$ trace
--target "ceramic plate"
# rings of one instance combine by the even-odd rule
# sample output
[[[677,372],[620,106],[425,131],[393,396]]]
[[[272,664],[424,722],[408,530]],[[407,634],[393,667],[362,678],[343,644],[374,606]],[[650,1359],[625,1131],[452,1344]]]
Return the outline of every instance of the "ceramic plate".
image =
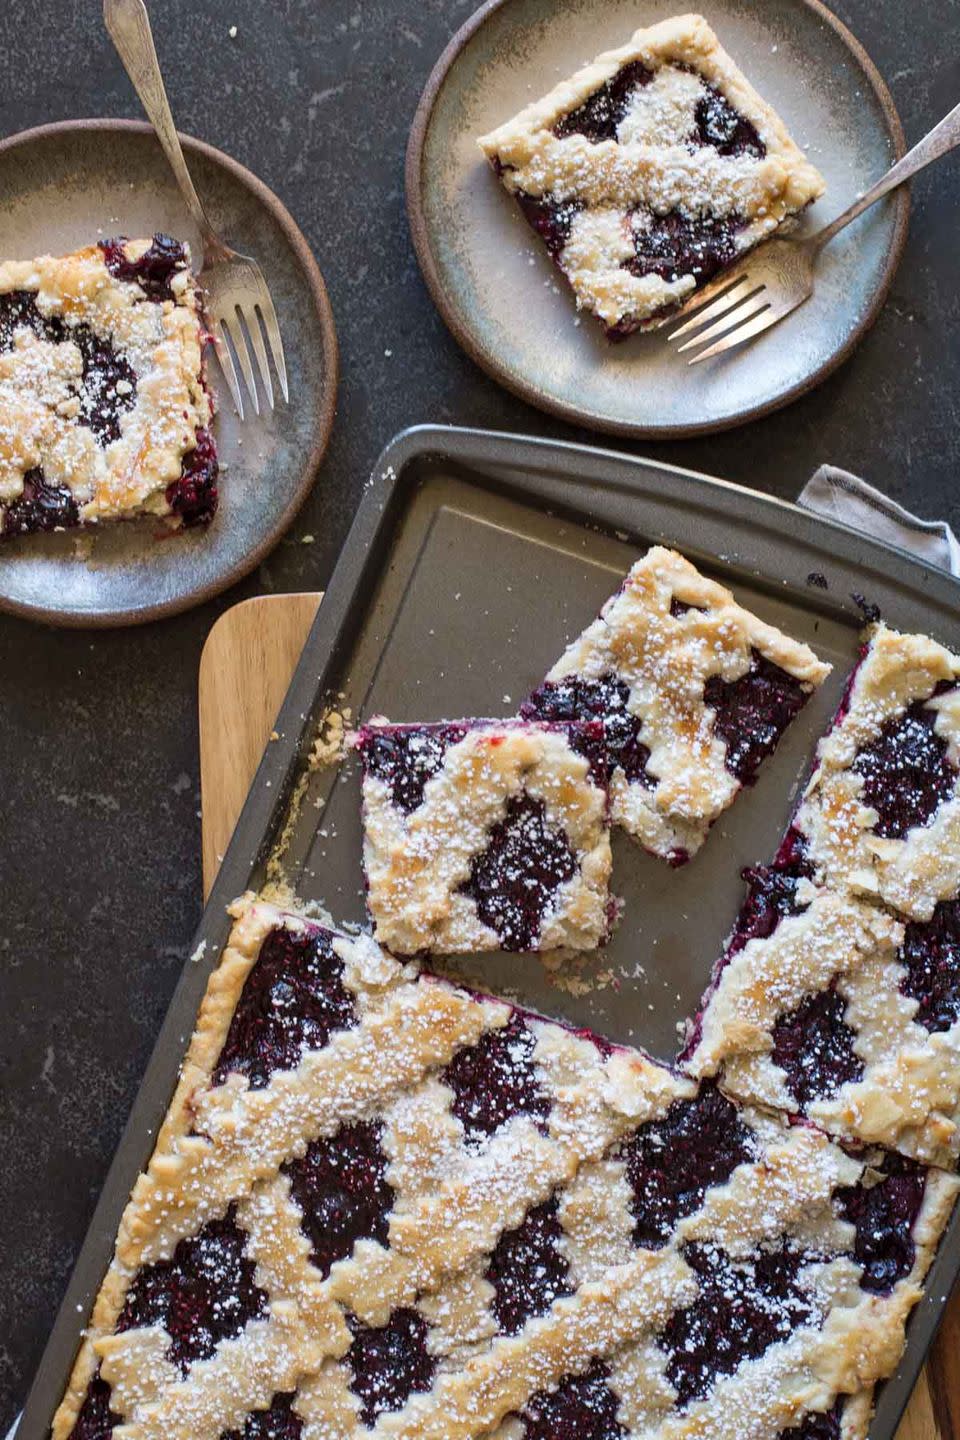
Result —
[[[428,82],[413,126],[407,156],[407,196],[414,241],[428,286],[448,326],[469,354],[493,377],[535,405],[596,429],[652,437],[715,431],[762,415],[806,391],[843,360],[876,317],[903,249],[909,201],[905,191],[879,205],[831,244],[824,257],[815,295],[797,312],[744,350],[690,368],[671,352],[661,331],[611,345],[586,314],[579,325],[570,292],[474,142],[601,51],[624,43],[634,30],[678,12],[675,0],[491,0],[455,35]],[[713,0],[706,17],[759,92],[774,103],[793,135],[827,179],[827,192],[805,219],[806,228],[817,228],[838,214],[903,152],[902,129],[888,90],[860,45],[818,0]]]
[[[142,520],[4,542],[0,552],[0,608],[62,625],[114,625],[134,623],[181,611],[217,593],[247,574],[278,541],[311,486],[325,450],[333,418],[337,376],[337,346],[332,314],[323,280],[301,232],[276,196],[236,161],[199,141],[182,137],[190,170],[212,220],[235,247],[260,259],[278,312],[290,382],[291,404],[240,425],[211,351],[208,376],[220,410],[214,427],[222,464],[219,511],[210,527],[169,535],[156,521]],[[163,231],[188,240],[199,258],[199,241],[152,129],[141,123],[95,119],[41,127],[0,143],[0,257],[25,259],[44,252],[65,253],[108,235],[140,236]]]

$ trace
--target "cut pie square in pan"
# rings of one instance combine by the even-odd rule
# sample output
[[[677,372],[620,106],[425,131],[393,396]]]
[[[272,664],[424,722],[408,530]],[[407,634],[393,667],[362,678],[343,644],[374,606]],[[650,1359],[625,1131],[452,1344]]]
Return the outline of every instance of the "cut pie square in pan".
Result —
[[[173,529],[210,521],[217,505],[218,457],[209,427],[214,409],[204,379],[205,330],[187,246],[160,234],[149,240],[108,240],[66,256],[0,263],[0,538],[142,515],[159,516]]]
[[[611,865],[604,727],[590,717],[584,723],[552,724],[489,720],[397,725],[377,722],[362,726],[356,742],[363,762],[364,864],[368,906],[377,940],[396,954],[455,953],[496,950],[539,951],[561,948],[589,950],[605,942],[616,912],[608,890]]]
[[[729,1440],[832,1435],[865,1437],[874,1384],[895,1369],[908,1316],[959,1186],[955,1177],[878,1149],[851,1156],[811,1125],[790,1126],[624,1049],[442,981],[390,958],[367,936],[354,939],[247,897],[207,993],[171,1108],[122,1220],[114,1256],[53,1427],[54,1440],[106,1440],[118,1426],[127,1440],[387,1440],[585,1440],[676,1440],[694,1433]]]
[[[478,142],[571,286],[578,306],[596,315],[612,338],[662,323],[694,290],[797,214],[824,192],[824,180],[791,138],[778,114],[758,95],[700,15],[682,15],[637,31],[623,47],[603,54]]]
[[[787,727],[831,669],[813,651],[739,606],[728,589],[700,574],[687,559],[662,547],[652,547],[631,569],[617,593],[606,602],[599,616],[566,651],[522,707],[523,716],[555,721],[603,719],[610,759],[611,818],[650,851],[676,865],[688,861],[702,845],[713,822],[756,777],[760,764],[773,752]]]

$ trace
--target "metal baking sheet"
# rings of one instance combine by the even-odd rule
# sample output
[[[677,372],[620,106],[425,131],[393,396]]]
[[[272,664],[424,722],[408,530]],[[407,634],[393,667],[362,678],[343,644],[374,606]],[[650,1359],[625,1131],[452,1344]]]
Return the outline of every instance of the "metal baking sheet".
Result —
[[[590,620],[640,551],[654,541],[674,545],[764,617],[811,644],[836,670],[800,715],[754,789],[743,793],[692,863],[675,872],[616,835],[614,888],[626,901],[624,918],[610,945],[581,972],[549,972],[537,957],[471,957],[456,968],[487,988],[670,1059],[677,1049],[682,1020],[694,1011],[741,899],[740,868],[773,855],[818,738],[835,707],[854,656],[864,600],[897,627],[925,629],[955,650],[960,648],[960,584],[906,554],[777,500],[687,471],[582,446],[426,425],[403,432],[388,446],[372,475],[277,722],[279,739],[268,746],[197,933],[193,955],[177,988],[27,1403],[18,1440],[44,1440],[111,1249],[121,1212],[169,1101],[200,999],[230,927],[225,907],[238,893],[261,886],[282,836],[284,871],[303,899],[322,901],[338,922],[363,921],[358,778],[354,761],[337,771],[309,768],[310,752],[330,700],[356,718],[380,712],[397,721],[511,714],[570,639]],[[871,1440],[891,1440],[960,1266],[960,1214],[955,1215],[912,1321],[902,1368],[881,1395]]]

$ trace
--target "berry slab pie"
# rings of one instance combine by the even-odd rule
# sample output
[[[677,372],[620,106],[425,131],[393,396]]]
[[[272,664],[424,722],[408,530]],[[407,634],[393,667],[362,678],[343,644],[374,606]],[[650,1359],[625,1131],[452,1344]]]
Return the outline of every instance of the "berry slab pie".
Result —
[[[141,515],[161,516],[172,529],[208,522],[216,509],[218,466],[210,425],[214,408],[204,382],[203,353],[206,336],[187,247],[159,234],[151,240],[109,240],[62,257],[0,263],[0,537],[10,537]]]
[[[825,181],[792,140],[779,116],[754,90],[700,15],[683,15],[637,31],[622,48],[606,52],[478,142],[572,288],[578,307],[595,314],[611,339],[660,324],[699,287],[822,195]]]
[[[819,883],[880,899],[911,920],[930,921],[937,904],[960,896],[960,658],[925,635],[899,633],[880,624],[873,629],[834,726],[818,747],[816,767],[783,848],[786,857],[800,853]]]
[[[59,1440],[260,1440],[675,1440],[696,1435],[728,1440],[866,1435],[873,1386],[896,1368],[908,1316],[958,1190],[957,1178],[880,1150],[850,1156],[813,1126],[789,1126],[639,1055],[443,981],[389,957],[366,935],[351,940],[315,922],[245,897],[218,968],[213,973],[169,1113],[121,1221],[116,1249],[52,1429]]]
[[[611,818],[650,851],[676,865],[686,862],[702,846],[712,822],[731,804],[742,787],[754,783],[760,764],[773,752],[786,728],[831,669],[808,648],[739,606],[727,589],[701,575],[689,561],[663,547],[654,547],[631,568],[618,592],[607,601],[598,617],[566,651],[522,707],[522,715],[556,722],[600,718],[604,723],[610,762]]]
[[[364,864],[368,906],[377,940],[396,954],[461,953],[502,949],[511,951],[590,950],[605,942],[617,910],[608,890],[611,865],[604,729],[595,718],[578,725],[489,720],[396,725],[376,722],[361,727],[356,743],[363,762]]]

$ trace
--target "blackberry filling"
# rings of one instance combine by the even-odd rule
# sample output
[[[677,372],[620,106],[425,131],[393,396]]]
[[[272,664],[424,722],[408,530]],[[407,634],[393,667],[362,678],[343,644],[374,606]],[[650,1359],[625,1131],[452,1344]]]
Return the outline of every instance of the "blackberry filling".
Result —
[[[744,225],[739,216],[720,218],[704,215],[688,215],[676,209],[660,216],[640,207],[632,214],[644,217],[646,224],[632,226],[635,256],[622,262],[623,268],[638,276],[653,274],[670,283],[684,276],[693,276],[698,285],[705,283],[736,257],[735,237]]]
[[[840,1440],[843,1401],[839,1399],[828,1413],[808,1413],[799,1425],[781,1432],[776,1440]]]
[[[248,1322],[265,1314],[269,1296],[254,1283],[255,1263],[245,1255],[247,1233],[236,1224],[236,1203],[230,1205],[225,1217],[208,1222],[195,1237],[179,1241],[171,1259],[142,1267],[132,1282],[116,1327],[118,1333],[148,1325],[161,1325],[172,1338],[165,1356],[185,1374],[193,1363],[210,1357],[222,1341],[238,1335]]]
[[[108,271],[119,281],[138,284],[149,299],[159,302],[174,298],[170,283],[175,273],[186,265],[186,249],[180,241],[158,232],[147,250],[136,260],[129,260],[124,251],[125,239],[118,238],[98,242]]]
[[[646,771],[650,751],[641,741],[642,721],[630,712],[628,705],[630,693],[629,687],[613,673],[592,682],[573,675],[558,681],[548,681],[534,691],[522,707],[523,718],[563,723],[600,719],[604,726],[604,736],[608,758],[608,774],[620,767],[628,781],[652,788],[655,782]]]
[[[886,722],[876,740],[858,752],[850,768],[862,778],[862,801],[878,813],[873,833],[885,838],[902,839],[911,828],[925,826],[931,821],[941,803],[950,796],[957,781],[957,771],[947,758],[947,740],[935,732],[936,713],[925,700],[917,700],[904,713]],[[933,698],[953,688],[953,682],[940,682],[933,693]]]
[[[621,1147],[627,1181],[634,1193],[630,1208],[635,1220],[632,1240],[637,1247],[659,1248],[669,1241],[679,1220],[698,1209],[708,1188],[726,1181],[738,1165],[754,1159],[756,1152],[750,1132],[740,1119],[734,1106],[713,1085],[704,1085],[694,1099],[675,1101],[661,1120],[649,1121],[638,1129]]]
[[[53,487],[47,484],[42,469],[37,467],[25,472],[22,494],[5,508],[2,523],[2,536],[7,537],[30,533],[47,532],[55,529],[75,527],[80,524],[79,508],[72,491],[66,486]]]
[[[305,1051],[323,1049],[334,1032],[355,1026],[358,1021],[355,999],[343,984],[343,963],[334,951],[330,933],[320,929],[295,932],[280,926],[268,935],[245,982],[212,1078],[219,1085],[231,1071],[247,1075],[251,1088],[264,1088],[275,1071],[295,1069]]]
[[[111,1387],[100,1377],[99,1369],[91,1380],[70,1436],[70,1440],[107,1440],[114,1428],[122,1423],[121,1417],[110,1409]]]
[[[281,1170],[290,1178],[291,1195],[301,1211],[301,1228],[312,1244],[311,1261],[326,1279],[334,1263],[350,1255],[358,1239],[367,1238],[388,1245],[389,1215],[394,1203],[394,1191],[386,1179],[387,1159],[382,1148],[382,1122],[359,1122],[342,1126],[336,1134],[313,1141],[302,1158],[288,1162]]]
[[[700,1289],[696,1302],[673,1315],[657,1341],[668,1357],[666,1373],[676,1392],[680,1409],[705,1396],[718,1376],[733,1374],[744,1361],[758,1358],[773,1344],[787,1340],[795,1329],[815,1318],[811,1297],[800,1285],[798,1275],[807,1258],[803,1252],[785,1247],[761,1251],[752,1259],[735,1261],[723,1251],[698,1243],[684,1247],[683,1257],[698,1276]]]
[[[302,1417],[292,1409],[294,1394],[290,1392],[276,1395],[268,1409],[251,1412],[247,1417],[242,1430],[224,1431],[219,1440],[299,1440],[303,1425]]]
[[[361,1402],[360,1417],[364,1425],[371,1429],[382,1412],[400,1410],[414,1392],[426,1392],[431,1386],[437,1362],[427,1349],[428,1326],[422,1315],[412,1308],[401,1308],[393,1311],[386,1325],[377,1328],[366,1327],[354,1316],[347,1317],[354,1338],[345,1358],[352,1372],[350,1387]]]
[[[729,683],[718,676],[710,676],[704,689],[705,702],[714,712],[713,729],[725,743],[725,767],[744,785],[752,784],[762,763],[775,749],[782,735],[805,704],[808,694],[797,679],[753,649],[751,667],[745,674]]]
[[[446,751],[465,737],[467,731],[465,726],[450,725],[429,728],[397,727],[362,730],[359,747],[366,773],[389,785],[392,804],[406,814],[414,812],[423,802],[425,787],[430,778],[440,771]]]
[[[919,1007],[914,1019],[931,1033],[949,1030],[960,1018],[960,902],[954,900],[938,903],[931,920],[925,923],[913,922],[906,925],[904,941],[898,957],[906,972],[900,984],[901,992],[918,1001]]]
[[[803,875],[794,870],[757,866],[744,869],[741,876],[748,882],[747,894],[735,925],[734,932],[726,953],[727,960],[738,954],[752,939],[767,939],[773,934],[782,919],[801,913],[806,907],[797,901],[797,890]]]
[[[560,139],[576,134],[584,135],[592,144],[607,140],[616,140],[618,127],[625,115],[633,94],[652,80],[654,73],[638,60],[624,66],[576,109],[564,116],[555,124],[553,133]]]
[[[628,1432],[616,1419],[620,1401],[608,1385],[610,1370],[601,1360],[594,1360],[583,1374],[565,1376],[554,1390],[534,1393],[523,1411],[524,1440],[621,1440]]]
[[[555,902],[559,889],[578,874],[578,862],[563,830],[546,822],[545,802],[524,792],[510,798],[504,817],[491,828],[486,849],[472,858],[470,878],[460,885],[458,892],[473,898],[481,922],[495,931],[503,948],[518,951],[530,950],[538,941],[544,917]]]
[[[515,1116],[529,1115],[544,1134],[551,1104],[540,1083],[533,1057],[535,1042],[533,1034],[519,1015],[514,1015],[505,1027],[486,1032],[475,1045],[459,1051],[442,1073],[442,1081],[454,1092],[450,1110],[460,1120],[468,1140],[492,1134]]]
[[[559,1218],[557,1198],[553,1198],[529,1211],[520,1226],[502,1234],[491,1256],[484,1277],[494,1288],[493,1310],[500,1332],[508,1334],[517,1334],[530,1318],[546,1313],[557,1299],[573,1292],[567,1280],[569,1267],[558,1245],[563,1233]]]
[[[864,1072],[863,1062],[854,1050],[854,1033],[843,1019],[847,1001],[832,987],[806,998],[796,1007],[778,1020],[774,1028],[771,1058],[786,1074],[789,1091],[796,1099],[800,1112],[804,1113],[811,1102],[834,1097],[845,1083],[860,1081]]]
[[[573,222],[584,206],[576,200],[562,200],[555,196],[536,197],[524,191],[515,191],[514,195],[527,221],[540,237],[552,258],[557,261],[569,239]]]
[[[893,1153],[886,1153],[880,1166],[882,1179],[871,1186],[860,1184],[839,1189],[836,1193],[842,1215],[855,1226],[854,1257],[863,1268],[860,1284],[863,1289],[873,1293],[888,1293],[899,1280],[910,1274],[915,1260],[913,1229],[923,1200],[926,1176],[925,1167],[910,1159]]]
[[[180,516],[186,529],[209,522],[217,509],[219,494],[218,489],[219,467],[214,441],[210,431],[202,427],[196,430],[194,448],[184,455],[180,477],[166,488],[166,499],[174,513]]]
[[[746,154],[762,160],[766,154],[766,148],[754,126],[730,104],[728,100],[714,87],[704,82],[706,93],[696,104],[694,140],[700,145],[712,147],[725,157],[734,157]]]

